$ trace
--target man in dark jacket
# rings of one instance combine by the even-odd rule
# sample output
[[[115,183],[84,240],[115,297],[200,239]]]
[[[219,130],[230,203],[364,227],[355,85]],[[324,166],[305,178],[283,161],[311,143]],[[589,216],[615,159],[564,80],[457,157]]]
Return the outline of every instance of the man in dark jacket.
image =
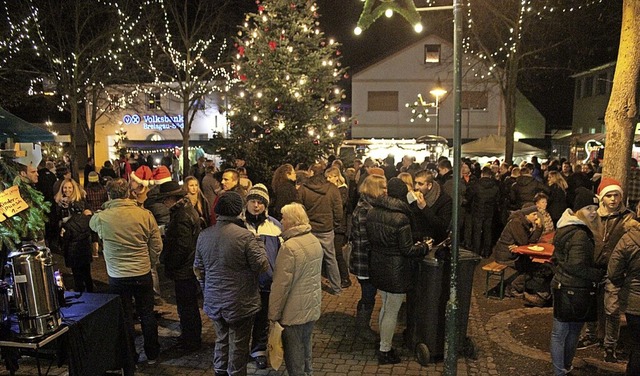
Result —
[[[204,311],[213,321],[216,334],[216,341],[214,353],[214,365],[215,375],[246,375],[246,366],[249,355],[249,346],[255,314],[260,310],[261,304],[259,292],[258,275],[268,269],[268,261],[263,243],[252,233],[246,229],[243,221],[239,218],[244,206],[243,198],[236,192],[231,191],[221,194],[215,209],[218,219],[216,224],[202,231],[198,237],[194,267],[203,286],[204,300]]]
[[[176,302],[182,334],[179,338],[179,345],[183,350],[194,351],[200,348],[202,326],[198,302],[198,292],[199,286],[193,271],[196,244],[200,230],[199,216],[178,182],[170,181],[160,185],[158,198],[170,209],[170,219],[166,226],[163,251],[160,258],[165,267],[165,275],[174,281]]]
[[[342,199],[337,186],[328,182],[324,176],[324,169],[322,165],[318,164],[314,164],[308,171],[313,175],[299,188],[298,197],[308,214],[312,228],[312,232],[318,239],[322,246],[324,254],[323,260],[329,283],[330,293],[336,295],[342,292],[341,279],[337,262],[334,241],[335,234],[333,230],[339,226],[343,215]]]
[[[446,193],[451,197],[453,192],[453,168],[451,162],[447,159],[443,159],[437,164],[438,174],[436,180],[437,182],[444,191]]]
[[[534,243],[538,241],[542,233],[543,228],[535,205],[530,205],[518,211],[513,212],[494,248],[494,254],[496,262],[515,268],[520,274],[507,288],[507,295],[514,297],[521,297],[525,291],[525,285],[537,268],[528,256],[519,256],[511,252],[512,248],[523,245]]]
[[[422,240],[426,237],[431,237],[436,244],[441,242],[447,238],[449,229],[451,224],[452,210],[452,198],[442,190],[440,185],[435,181],[433,172],[424,170],[417,173],[414,180],[416,190],[414,193],[417,200],[410,205],[416,221],[416,226],[414,236],[414,240]]]
[[[516,182],[512,185],[510,193],[510,201],[512,210],[517,210],[523,207],[523,205],[530,203],[532,204],[535,202],[534,198],[536,194],[540,192],[549,193],[548,187],[534,178],[531,174],[531,170],[527,167],[522,167],[520,170],[520,176],[516,178]]]
[[[481,172],[481,178],[476,182],[471,184],[467,190],[466,195],[472,219],[473,233],[472,237],[473,241],[473,250],[483,257],[489,257],[491,253],[492,235],[494,223],[494,215],[499,196],[499,189],[498,184],[492,176],[492,170],[488,167],[484,167]]]

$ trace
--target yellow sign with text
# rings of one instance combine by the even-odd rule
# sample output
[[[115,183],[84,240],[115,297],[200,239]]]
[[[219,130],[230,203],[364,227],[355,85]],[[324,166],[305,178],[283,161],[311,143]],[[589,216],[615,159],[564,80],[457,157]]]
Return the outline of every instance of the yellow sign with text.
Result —
[[[0,193],[0,222],[1,222],[24,210],[29,208],[29,205],[24,201],[20,195],[19,189],[17,185],[15,185],[6,189]]]

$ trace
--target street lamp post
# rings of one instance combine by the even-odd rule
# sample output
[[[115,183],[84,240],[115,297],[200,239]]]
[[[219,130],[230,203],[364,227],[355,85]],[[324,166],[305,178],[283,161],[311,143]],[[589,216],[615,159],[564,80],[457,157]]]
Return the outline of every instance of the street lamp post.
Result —
[[[463,27],[462,0],[452,0],[452,6],[444,6],[416,8],[414,2],[384,2],[374,9],[372,0],[365,0],[363,11],[358,21],[358,25],[354,31],[358,35],[366,28],[389,9],[402,15],[414,28],[416,32],[422,31],[421,17],[417,12],[421,11],[448,10],[453,10],[453,96],[454,108],[453,115],[454,119],[453,128],[453,177],[460,177],[461,139],[462,113],[461,108],[462,61],[462,45]],[[450,294],[446,309],[445,348],[445,354],[444,375],[455,376],[457,372],[458,337],[457,332],[458,316],[459,312],[457,290],[459,243],[459,231],[458,226],[460,197],[460,178],[453,179],[452,208],[451,253],[450,290]],[[411,3],[412,7],[407,7],[407,3]]]
[[[436,136],[439,136],[440,124],[440,118],[439,114],[440,104],[440,97],[444,96],[447,92],[447,90],[443,88],[439,78],[438,78],[437,82],[437,86],[430,91],[430,94],[434,96],[435,98],[436,121]]]

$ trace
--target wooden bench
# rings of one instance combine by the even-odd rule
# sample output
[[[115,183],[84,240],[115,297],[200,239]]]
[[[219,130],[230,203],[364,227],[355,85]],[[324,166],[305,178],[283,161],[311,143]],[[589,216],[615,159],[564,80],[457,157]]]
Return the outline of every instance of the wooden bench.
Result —
[[[500,282],[499,287],[499,299],[504,299],[504,276],[505,270],[507,266],[494,261],[484,266],[483,265],[482,270],[486,272],[485,297],[489,297],[488,293],[489,289],[489,282],[490,278],[495,277],[499,277]]]

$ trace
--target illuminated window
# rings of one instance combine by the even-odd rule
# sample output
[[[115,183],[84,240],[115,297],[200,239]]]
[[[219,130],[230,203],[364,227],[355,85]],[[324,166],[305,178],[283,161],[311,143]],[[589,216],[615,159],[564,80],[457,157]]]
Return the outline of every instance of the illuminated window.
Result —
[[[369,91],[368,94],[368,111],[398,111],[398,91]]]
[[[575,98],[578,99],[582,97],[582,79],[578,79],[576,80],[575,93]]]
[[[151,93],[147,94],[147,101],[146,106],[148,110],[157,109],[161,108],[161,94],[158,92],[154,92],[156,93]]]
[[[424,63],[427,64],[439,64],[441,60],[441,46],[438,44],[426,44],[424,48]]]
[[[461,105],[462,109],[473,110],[486,110],[488,107],[488,91],[463,91],[461,94]]]
[[[583,94],[582,97],[591,97],[593,94],[594,77],[592,76],[588,76],[590,77],[585,77],[584,82]]]

